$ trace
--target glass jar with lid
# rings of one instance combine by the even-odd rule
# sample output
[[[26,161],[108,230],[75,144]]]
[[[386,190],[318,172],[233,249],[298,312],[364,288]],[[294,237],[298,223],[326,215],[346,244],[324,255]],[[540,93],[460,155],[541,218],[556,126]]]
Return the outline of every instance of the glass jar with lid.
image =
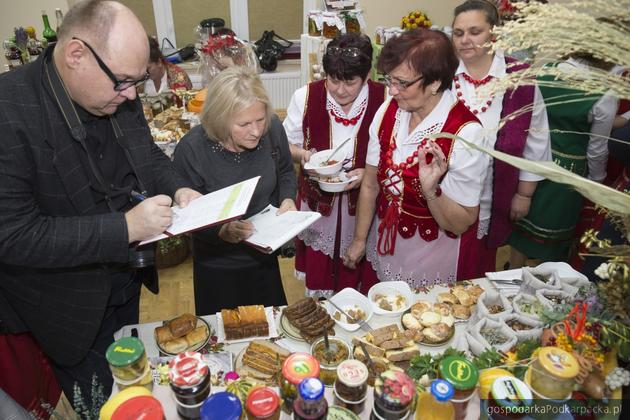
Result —
[[[311,355],[307,353],[301,353],[300,352],[289,355],[282,365],[282,374],[279,378],[279,383],[280,395],[283,401],[282,409],[291,415],[293,409],[293,404],[298,395],[298,385],[306,378],[319,378],[320,370],[319,362]]]
[[[322,34],[325,38],[332,39],[342,34],[343,23],[339,17],[336,12],[322,12],[322,19],[323,23],[322,28]]]
[[[489,407],[487,411],[493,420],[501,420],[516,419],[525,417],[529,411],[529,408],[532,404],[533,396],[531,391],[524,382],[514,377],[508,376],[503,376],[495,379],[492,384],[487,403]]]
[[[453,386],[455,394],[451,400],[455,409],[455,419],[461,419],[466,418],[468,403],[476,392],[479,379],[478,369],[468,360],[464,357],[456,356],[451,356],[443,359],[440,363],[438,367],[439,376],[450,383]]]
[[[201,420],[238,420],[241,418],[242,410],[242,406],[241,402],[237,396],[230,392],[219,392],[209,396],[203,404],[201,408],[200,416]]]
[[[531,389],[542,398],[556,400],[562,400],[568,398],[573,390],[575,383],[575,379],[579,372],[580,367],[576,358],[570,353],[562,349],[555,347],[544,347],[540,349],[536,358],[529,368],[530,380]]]
[[[164,411],[160,402],[154,396],[139,396],[130,399],[122,403],[113,413],[110,420],[144,419],[142,420],[165,420]]]
[[[270,420],[278,420],[280,415],[280,401],[277,393],[269,387],[261,387],[251,391],[247,397],[246,402],[247,420],[257,420],[261,419]]]
[[[210,393],[210,372],[200,353],[194,352],[185,352],[180,354],[170,361],[169,366],[169,377],[170,387],[174,395],[178,414],[185,419],[194,419],[199,418],[201,406]]]
[[[333,391],[335,398],[335,405],[348,409],[356,414],[360,414],[364,409],[368,386],[367,384],[368,378],[368,370],[365,364],[358,360],[347,360],[340,363],[337,369],[337,378],[335,382]]]
[[[106,357],[113,375],[113,379],[117,384],[119,390],[132,386],[138,385],[143,386],[151,390],[153,382],[150,368],[143,343],[137,337],[124,337],[112,343],[108,348],[106,352]]]
[[[294,414],[293,418],[296,420],[321,420],[326,419],[328,410],[328,405],[327,401],[324,397],[325,388],[323,382],[317,378],[306,378],[298,385],[298,397],[294,402]]]
[[[322,11],[318,10],[313,10],[308,12],[308,32],[309,36],[322,36]]]
[[[401,370],[395,369],[385,370],[375,381],[374,390],[374,404],[370,419],[380,419],[395,420],[407,418],[413,402],[416,390],[416,386],[412,379]]]

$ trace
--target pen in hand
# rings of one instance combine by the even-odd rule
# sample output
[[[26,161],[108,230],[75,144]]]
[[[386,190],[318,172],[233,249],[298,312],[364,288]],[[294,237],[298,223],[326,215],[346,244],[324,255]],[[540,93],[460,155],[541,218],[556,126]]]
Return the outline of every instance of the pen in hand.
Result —
[[[138,202],[140,202],[144,201],[147,197],[141,193],[138,192],[134,190],[131,190],[130,194],[132,198]]]

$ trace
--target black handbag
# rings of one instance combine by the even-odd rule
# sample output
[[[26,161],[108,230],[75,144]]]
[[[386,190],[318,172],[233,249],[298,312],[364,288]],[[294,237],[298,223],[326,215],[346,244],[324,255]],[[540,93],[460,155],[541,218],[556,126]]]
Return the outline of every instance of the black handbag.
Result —
[[[254,43],[256,50],[256,54],[258,58],[261,68],[267,71],[274,71],[277,67],[279,58],[283,55],[285,50],[291,46],[294,43],[285,39],[278,35],[273,31],[265,31],[259,40]]]

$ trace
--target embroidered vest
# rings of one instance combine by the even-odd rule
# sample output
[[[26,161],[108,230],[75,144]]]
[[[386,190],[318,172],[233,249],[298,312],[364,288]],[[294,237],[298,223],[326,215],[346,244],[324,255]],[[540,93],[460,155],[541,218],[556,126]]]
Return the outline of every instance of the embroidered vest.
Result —
[[[330,117],[326,109],[327,93],[324,79],[308,84],[307,97],[302,124],[304,140],[304,149],[308,150],[312,148],[319,150],[324,150],[332,148],[332,141],[331,134],[332,130]],[[363,118],[354,142],[354,151],[351,169],[364,168],[369,138],[369,127],[377,110],[383,102],[385,97],[385,85],[368,80],[368,101]],[[330,215],[335,196],[339,193],[329,193],[321,190],[316,181],[310,179],[302,169],[298,178],[298,200],[305,200],[311,210],[320,212],[324,216]],[[348,210],[350,215],[354,215],[356,211],[356,205],[360,189],[355,189],[348,192]]]
[[[397,101],[392,98],[383,116],[378,132],[380,147],[380,158],[377,173],[377,179],[381,188],[377,200],[377,214],[381,220],[378,230],[379,237],[378,244],[378,252],[382,255],[394,253],[396,235],[400,234],[403,238],[411,238],[417,231],[424,241],[429,242],[438,238],[439,225],[431,214],[426,201],[423,195],[419,178],[419,162],[407,167],[402,173],[402,180],[395,175],[393,180],[387,174],[386,156],[390,143],[397,141],[393,136],[393,129],[395,124],[398,107]],[[458,134],[463,127],[470,123],[479,123],[477,118],[458,100],[450,110],[441,132]],[[449,164],[454,140],[449,138],[438,138],[434,140],[443,151]],[[400,195],[394,194],[389,187],[393,182],[399,186]],[[457,237],[452,232],[445,232],[450,237]]]
[[[496,248],[505,244],[513,228],[510,213],[512,199],[518,188],[520,169],[498,159],[493,159],[493,177],[491,217],[487,243],[488,248]],[[512,120],[508,119],[503,127],[499,130],[494,149],[518,157],[522,157],[528,135],[532,114],[531,110],[517,116]],[[533,104],[535,90],[534,85],[524,85],[514,89],[510,89],[506,91],[503,98],[501,115],[502,119],[517,111]],[[505,56],[508,74],[529,67],[529,65],[517,62],[514,58]]]

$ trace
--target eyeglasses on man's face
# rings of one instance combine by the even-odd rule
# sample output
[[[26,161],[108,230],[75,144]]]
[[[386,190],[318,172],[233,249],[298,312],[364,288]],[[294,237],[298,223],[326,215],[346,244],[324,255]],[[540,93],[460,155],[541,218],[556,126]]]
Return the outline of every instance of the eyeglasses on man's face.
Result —
[[[71,38],[77,40],[83,43],[91,52],[95,58],[99,66],[102,70],[114,84],[114,90],[119,92],[140,84],[145,82],[149,78],[149,74],[147,71],[142,78],[138,79],[117,79],[113,72],[110,69],[103,61],[91,46],[85,41],[76,37]]]
[[[383,78],[384,83],[389,87],[393,87],[400,91],[404,91],[405,90],[414,84],[422,80],[424,76],[421,76],[416,79],[411,81],[407,81],[396,78],[389,75],[384,75]]]

